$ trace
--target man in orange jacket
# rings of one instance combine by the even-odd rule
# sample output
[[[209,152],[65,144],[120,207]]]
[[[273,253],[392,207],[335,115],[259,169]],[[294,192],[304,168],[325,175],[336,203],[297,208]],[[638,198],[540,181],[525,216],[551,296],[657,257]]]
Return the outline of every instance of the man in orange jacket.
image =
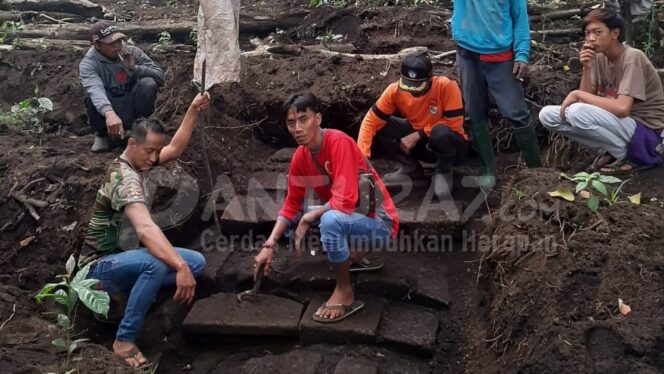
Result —
[[[384,153],[401,165],[396,172],[386,174],[383,179],[386,184],[400,184],[423,175],[422,165],[418,161],[436,162],[436,167],[432,182],[435,194],[440,198],[448,197],[452,190],[452,165],[457,163],[466,155],[468,148],[468,138],[462,127],[464,114],[461,92],[457,83],[443,76],[433,76],[431,60],[423,54],[412,54],[407,56],[402,63],[400,80],[389,85],[375,104],[367,113],[361,125],[357,142],[361,152],[369,158],[374,137]],[[394,115],[400,113],[400,118]]]

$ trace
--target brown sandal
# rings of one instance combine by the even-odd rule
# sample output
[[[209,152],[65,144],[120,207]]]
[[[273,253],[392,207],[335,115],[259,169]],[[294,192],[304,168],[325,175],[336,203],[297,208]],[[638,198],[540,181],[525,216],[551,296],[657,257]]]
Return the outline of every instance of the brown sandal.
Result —
[[[596,172],[600,170],[602,168],[616,161],[616,160],[613,156],[608,153],[604,153],[604,154],[598,156],[593,160],[592,164],[588,167],[588,171],[591,172]]]

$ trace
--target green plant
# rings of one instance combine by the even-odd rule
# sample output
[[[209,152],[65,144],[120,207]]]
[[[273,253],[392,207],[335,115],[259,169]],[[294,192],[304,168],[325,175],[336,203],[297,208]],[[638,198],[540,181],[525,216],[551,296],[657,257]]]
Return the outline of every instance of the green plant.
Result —
[[[197,44],[198,38],[198,29],[195,25],[195,27],[193,27],[189,33],[188,37],[189,39],[193,44]]]
[[[20,46],[20,39],[17,32],[24,27],[24,23],[21,21],[4,21],[0,26],[0,44],[5,44],[10,41],[13,46]]]
[[[518,201],[522,201],[525,197],[526,196],[524,192],[520,190],[516,189],[518,188],[513,188],[514,193],[517,198]]]
[[[350,3],[346,0],[309,0],[308,4],[311,8],[315,7],[319,7],[325,5],[329,5],[335,8],[344,8],[348,6]]]
[[[44,118],[45,114],[53,110],[53,103],[49,98],[41,97],[38,85],[34,90],[33,97],[27,98],[12,106],[9,113],[0,112],[0,124],[20,130],[27,133],[35,133],[39,135],[39,144],[41,145],[44,126]]]
[[[72,254],[66,263],[66,273],[56,277],[62,280],[58,283],[49,283],[44,286],[35,297],[37,303],[50,298],[63,309],[63,313],[56,312],[57,325],[61,331],[61,336],[52,341],[53,345],[64,350],[66,354],[65,366],[69,366],[72,354],[76,351],[80,343],[88,339],[73,339],[74,325],[74,311],[79,299],[92,312],[106,316],[108,312],[110,299],[107,293],[103,291],[95,290],[95,286],[99,281],[95,279],[86,279],[90,265],[86,265],[74,275],[74,271],[76,267],[76,261]]]
[[[656,43],[655,38],[656,33],[657,29],[657,21],[655,15],[655,6],[653,6],[645,22],[645,34],[643,44],[643,51],[648,58],[652,59],[654,52],[654,48]]]
[[[606,197],[607,202],[611,205],[617,202],[618,202],[619,196],[621,191],[622,193],[622,188],[626,182],[630,181],[629,180],[625,180],[616,188],[612,188],[608,191],[609,193]]]
[[[562,172],[560,176],[573,182],[576,182],[575,193],[579,194],[583,190],[589,187],[588,207],[593,211],[597,211],[598,210],[600,199],[592,192],[595,191],[600,193],[610,205],[618,201],[619,195],[623,186],[627,181],[623,181],[618,178],[611,176],[602,175],[598,172],[591,173],[581,172],[570,176]],[[607,185],[617,184],[618,183],[622,183],[616,188],[607,187]]]
[[[163,31],[158,34],[158,41],[157,43],[152,49],[153,52],[164,52],[167,48],[169,46],[172,44],[172,38],[169,32],[165,31]]]
[[[326,33],[316,38],[318,40],[320,40],[321,44],[325,45],[330,43],[333,42],[334,38],[334,35],[329,29]]]
[[[179,4],[178,1],[179,0],[166,0],[166,6],[170,7],[177,8]]]

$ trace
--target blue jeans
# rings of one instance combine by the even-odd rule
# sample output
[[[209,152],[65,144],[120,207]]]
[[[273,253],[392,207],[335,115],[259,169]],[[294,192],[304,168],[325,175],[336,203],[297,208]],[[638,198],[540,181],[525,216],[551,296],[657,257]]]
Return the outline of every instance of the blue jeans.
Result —
[[[175,271],[153,256],[144,248],[108,255],[103,257],[91,267],[88,278],[99,279],[99,287],[110,294],[124,293],[129,295],[124,315],[117,332],[116,337],[118,341],[126,341],[131,342],[135,341],[144,319],[158,292],[162,286],[171,286],[175,284]],[[188,265],[194,277],[198,277],[203,271],[205,264],[205,259],[199,252],[181,248],[174,248]]]
[[[372,248],[386,247],[391,239],[391,229],[385,220],[378,217],[372,218],[362,214],[357,213],[353,213],[349,215],[336,210],[329,210],[320,217],[319,221],[312,223],[312,225],[319,225],[321,243],[328,256],[329,261],[336,264],[346,261],[350,257],[349,241],[356,248],[359,246],[369,246]],[[311,206],[304,210],[309,211],[319,207]],[[298,217],[293,225],[293,230],[297,225]]]

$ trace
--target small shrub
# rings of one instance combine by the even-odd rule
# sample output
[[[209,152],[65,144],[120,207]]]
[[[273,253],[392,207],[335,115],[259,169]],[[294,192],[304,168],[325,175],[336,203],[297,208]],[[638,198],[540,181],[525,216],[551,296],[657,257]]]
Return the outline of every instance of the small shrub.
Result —
[[[21,21],[18,22],[14,21],[4,21],[0,26],[0,44],[5,44],[10,43],[14,46],[20,46],[20,39],[17,33],[17,31],[22,29],[24,27],[24,23]]]
[[[40,92],[36,86],[33,97],[27,98],[12,106],[9,113],[0,112],[0,124],[28,133],[39,134],[39,144],[41,145],[44,126],[44,116],[49,112],[53,110],[53,103],[49,98],[41,97]]]
[[[152,52],[165,52],[168,46],[172,45],[172,38],[169,32],[165,31],[162,31],[162,32],[158,34],[158,41],[156,45],[152,47]]]
[[[196,45],[198,41],[198,28],[195,26],[194,26],[189,33],[188,38],[194,45]]]
[[[71,362],[71,356],[82,342],[88,339],[74,339],[74,328],[75,308],[79,299],[88,309],[95,313],[107,316],[110,300],[109,296],[105,291],[96,290],[95,286],[99,281],[95,279],[86,279],[90,265],[86,265],[74,275],[74,271],[76,267],[76,261],[72,254],[66,264],[66,273],[56,277],[62,280],[58,283],[49,283],[44,286],[35,297],[37,302],[41,302],[46,299],[52,299],[59,305],[63,313],[57,312],[57,325],[60,329],[61,337],[54,339],[51,344],[66,351],[66,358],[65,365],[69,366]]]
[[[627,181],[622,181],[621,179],[611,176],[601,175],[598,171],[591,174],[584,172],[579,172],[570,177],[570,176],[564,173],[559,174],[561,177],[577,183],[575,189],[575,193],[579,194],[582,190],[587,189],[589,193],[588,204],[589,208],[594,212],[598,209],[600,200],[599,197],[603,197],[608,204],[611,205],[617,202],[623,186]],[[620,183],[619,187],[611,187],[611,185],[617,184]],[[600,196],[595,195],[593,192],[598,192]]]

